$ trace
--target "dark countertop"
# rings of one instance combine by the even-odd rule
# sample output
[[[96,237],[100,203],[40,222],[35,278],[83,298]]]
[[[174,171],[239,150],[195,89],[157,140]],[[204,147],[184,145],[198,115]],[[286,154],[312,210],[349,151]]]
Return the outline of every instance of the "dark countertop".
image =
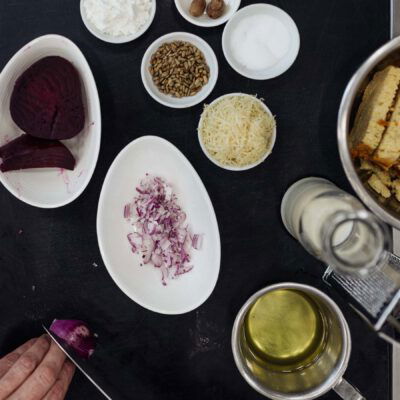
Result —
[[[327,177],[345,189],[350,190],[339,161],[336,143],[336,117],[341,95],[350,76],[366,57],[389,38],[389,0],[273,0],[269,2],[285,9],[297,22],[301,37],[301,48],[297,61],[287,73],[271,81],[253,81],[241,77],[229,67],[222,54],[221,43],[222,27],[204,29],[193,26],[180,17],[172,0],[158,0],[156,17],[150,29],[140,39],[125,45],[106,44],[93,37],[85,28],[79,15],[79,0],[0,0],[0,69],[24,43],[48,32],[62,34],[73,40],[82,50],[92,68],[99,89],[103,119],[102,143],[99,161],[91,183],[77,201],[60,209],[44,210],[31,207],[14,198],[6,189],[0,187],[0,354],[9,351],[25,340],[41,333],[40,323],[47,319],[76,317],[89,321],[107,344],[109,362],[105,362],[104,369],[121,382],[121,370],[112,366],[118,358],[126,377],[121,384],[129,397],[142,400],[215,399],[262,399],[241,377],[234,364],[230,348],[230,336],[233,320],[240,307],[251,294],[268,284],[284,281],[297,281],[317,286],[333,296],[347,315],[353,338],[353,350],[347,376],[361,390],[368,400],[390,400],[390,348],[373,334],[321,281],[323,266],[306,253],[289,235],[280,222],[279,211],[280,200],[287,186],[301,177],[316,175]],[[160,135],[175,144],[189,159],[203,180],[213,202],[219,223],[222,242],[222,260],[220,277],[212,296],[197,310],[181,316],[164,316],[145,310],[126,297],[112,281],[102,262],[97,243],[95,224],[98,197],[105,174],[116,155],[129,142],[144,134]],[[240,91],[260,95],[277,117],[278,135],[274,153],[264,164],[248,172],[236,173],[220,169],[207,160],[198,146],[196,129],[202,105],[181,111],[169,109],[153,101],[145,91],[140,79],[140,63],[146,47],[160,35],[179,30],[200,34],[215,49],[220,65],[219,80],[208,101],[226,93]],[[77,373],[67,399],[102,399],[89,382]],[[334,393],[328,393],[322,399],[339,399]],[[257,1],[241,0],[244,6]]]

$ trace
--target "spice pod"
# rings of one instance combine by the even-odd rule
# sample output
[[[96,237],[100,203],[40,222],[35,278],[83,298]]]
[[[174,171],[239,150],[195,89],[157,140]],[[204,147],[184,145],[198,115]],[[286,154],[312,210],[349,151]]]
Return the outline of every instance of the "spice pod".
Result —
[[[242,0],[224,0],[224,9],[221,16],[217,18],[210,18],[207,13],[205,8],[201,14],[202,15],[194,16],[190,11],[192,0],[175,0],[175,4],[178,11],[185,20],[195,25],[206,28],[210,28],[221,25],[227,22],[236,12],[239,8]],[[211,0],[207,0],[207,5],[211,4]]]
[[[161,37],[151,44],[144,55],[142,60],[141,71],[142,81],[148,93],[158,102],[166,106],[174,108],[185,108],[193,106],[203,101],[212,92],[218,77],[218,62],[212,49],[204,40],[197,36],[186,32],[174,32]]]

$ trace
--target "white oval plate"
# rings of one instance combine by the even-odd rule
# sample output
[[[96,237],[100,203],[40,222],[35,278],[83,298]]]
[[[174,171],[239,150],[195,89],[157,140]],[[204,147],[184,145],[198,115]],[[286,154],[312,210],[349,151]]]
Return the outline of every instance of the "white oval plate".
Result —
[[[181,16],[189,22],[195,25],[208,28],[218,26],[223,24],[229,20],[233,16],[240,6],[241,0],[225,0],[225,8],[222,16],[216,19],[211,18],[205,13],[199,17],[195,17],[191,15],[189,11],[192,0],[175,0],[175,4]]]
[[[21,200],[33,206],[44,208],[55,208],[68,204],[77,198],[84,190],[90,181],[96,165],[100,148],[101,132],[101,115],[99,99],[96,85],[90,68],[83,54],[73,42],[63,36],[55,35],[46,35],[37,38],[27,44],[14,55],[4,68],[0,75],[0,146],[19,136],[24,132],[12,121],[9,107],[10,99],[16,79],[30,66],[41,58],[48,56],[59,56],[63,57],[72,63],[78,71],[81,79],[85,112],[85,129],[75,137],[71,139],[62,141],[73,154],[76,160],[76,165],[74,171],[68,171],[57,168],[50,168],[30,169],[0,173],[0,182],[15,196]]]
[[[98,29],[88,20],[83,4],[83,0],[80,0],[80,11],[82,20],[85,26],[90,33],[99,39],[105,42],[116,44],[121,44],[129,42],[134,40],[138,38],[142,35],[148,30],[152,23],[154,19],[156,11],[156,0],[152,0],[152,7],[149,19],[143,27],[137,32],[131,35],[113,37],[104,33]]]
[[[173,108],[186,108],[196,105],[204,100],[213,90],[217,81],[218,75],[218,62],[213,50],[207,42],[198,36],[187,32],[173,32],[160,37],[149,46],[143,57],[141,67],[141,74],[143,85],[152,98],[161,104]],[[177,98],[160,92],[153,82],[152,77],[149,71],[151,57],[163,43],[174,41],[186,41],[197,47],[203,53],[210,70],[210,77],[208,82],[196,95],[187,97]]]
[[[115,159],[108,172],[103,185],[99,201],[97,217],[97,233],[99,246],[103,260],[112,278],[122,291],[133,300],[147,309],[164,314],[179,314],[188,312],[200,306],[211,294],[216,284],[220,267],[220,239],[217,221],[212,204],[203,183],[190,163],[176,147],[164,139],[154,136],[145,136],[135,140],[126,146]],[[140,266],[140,256],[133,254],[126,235],[133,230],[123,217],[124,205],[131,201],[136,194],[135,188],[146,173],[161,177],[171,184],[178,197],[179,203],[187,214],[187,220],[193,232],[205,234],[202,249],[191,251],[193,270],[174,280],[169,280],[166,287],[162,285],[160,270],[150,264]]]

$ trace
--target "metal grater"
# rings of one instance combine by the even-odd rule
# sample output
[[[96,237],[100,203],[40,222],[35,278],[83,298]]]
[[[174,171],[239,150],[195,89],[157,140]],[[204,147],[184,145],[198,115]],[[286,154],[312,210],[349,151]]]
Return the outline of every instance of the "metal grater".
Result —
[[[324,273],[323,279],[327,284],[335,289],[348,301],[350,305],[382,338],[391,343],[400,346],[400,289],[398,283],[382,271],[376,271],[364,279],[345,276],[337,273],[330,266]],[[400,257],[390,253],[388,264],[392,272],[400,275]]]

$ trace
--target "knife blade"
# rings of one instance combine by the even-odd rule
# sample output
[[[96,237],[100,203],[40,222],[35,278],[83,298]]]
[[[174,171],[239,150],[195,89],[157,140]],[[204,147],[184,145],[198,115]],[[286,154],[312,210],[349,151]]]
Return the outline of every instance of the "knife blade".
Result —
[[[42,326],[45,331],[50,337],[65,354],[68,358],[86,378],[91,382],[106,399],[111,400],[113,399],[96,383],[96,382],[80,365],[77,359],[77,356],[73,355],[69,350],[66,344],[62,341],[55,335],[48,330],[43,324]]]

